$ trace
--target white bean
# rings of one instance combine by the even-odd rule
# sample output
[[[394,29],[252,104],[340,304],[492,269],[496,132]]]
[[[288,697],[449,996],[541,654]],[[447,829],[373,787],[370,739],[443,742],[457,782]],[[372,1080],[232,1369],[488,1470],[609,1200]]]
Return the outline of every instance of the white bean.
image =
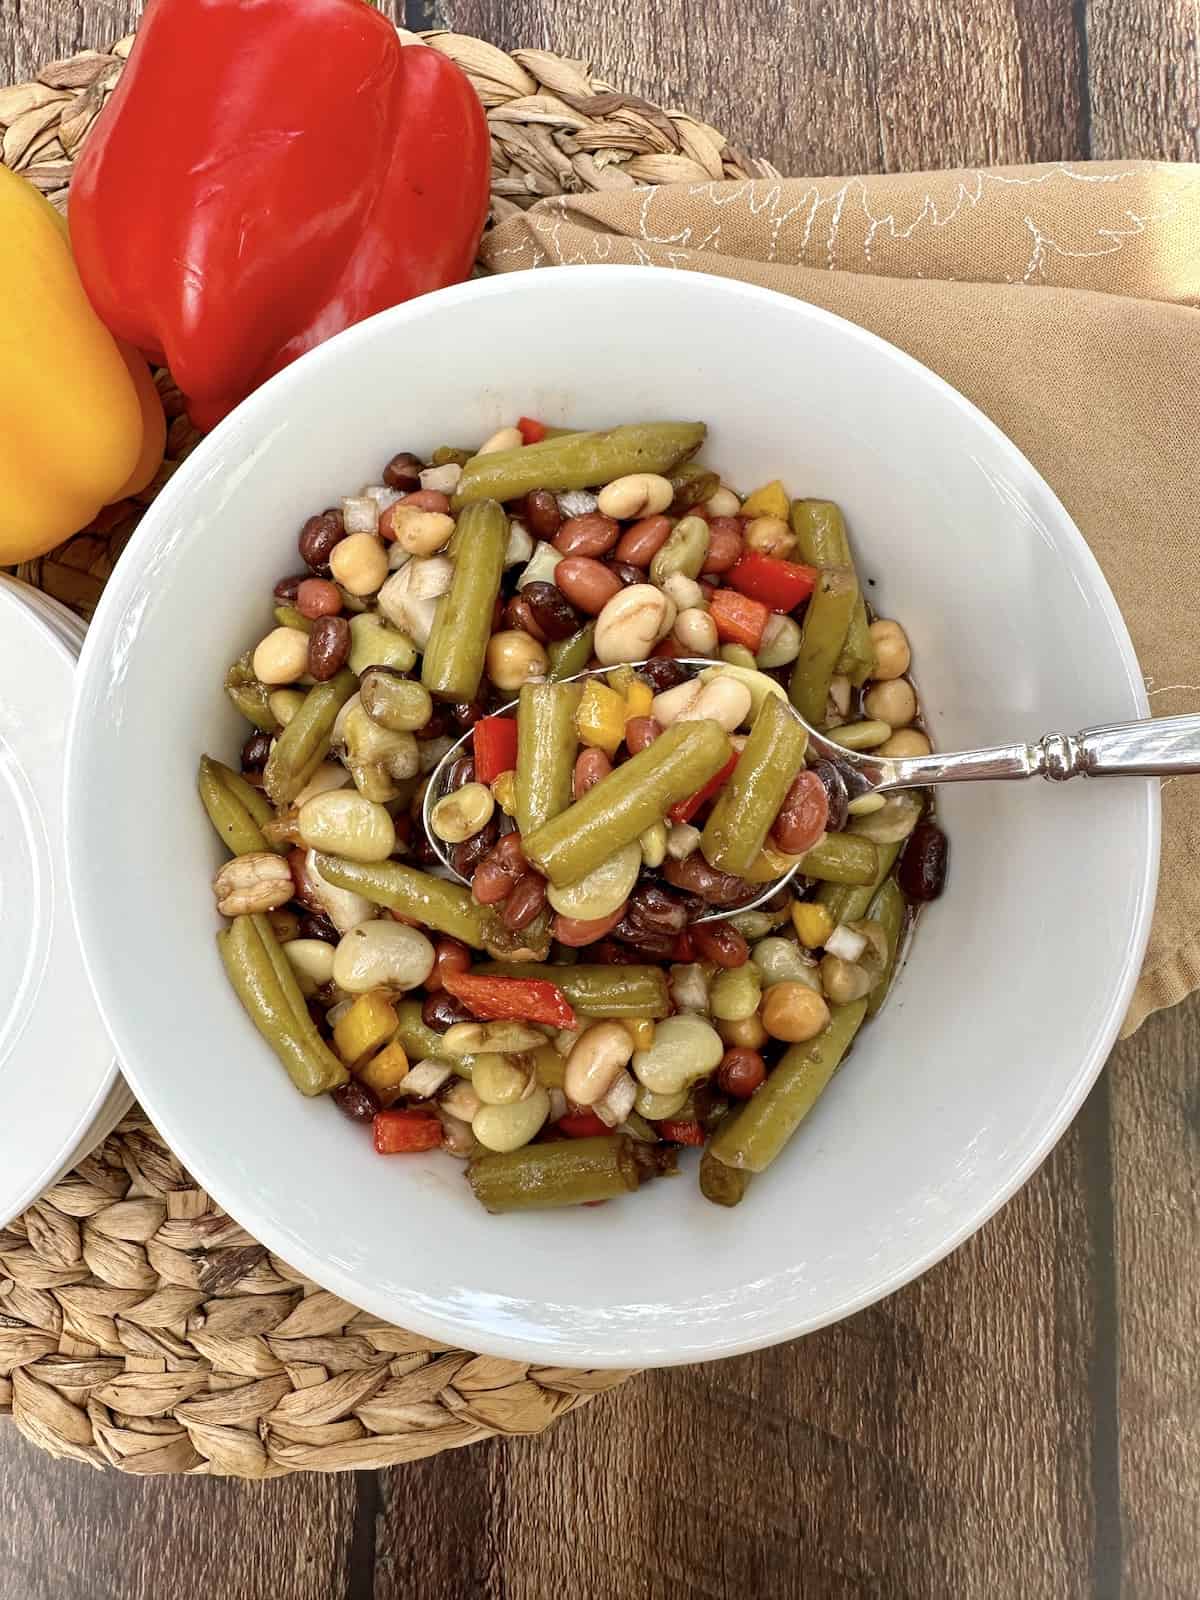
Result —
[[[481,456],[516,449],[523,446],[524,440],[520,430],[511,426],[502,428],[493,433],[477,450],[476,455]]]
[[[339,933],[343,934],[379,915],[379,908],[362,896],[331,884],[320,875],[316,863],[317,852],[310,849],[305,858],[305,872],[314,895],[324,913]]]
[[[422,984],[434,968],[434,949],[430,940],[418,930],[388,919],[363,923],[343,935],[334,952],[332,974],[334,982],[347,993],[361,994],[379,986],[405,992]]]
[[[675,721],[698,720],[714,720],[727,732],[731,733],[742,724],[751,711],[753,698],[750,688],[743,682],[728,676],[721,676],[703,684],[700,694],[676,716]]]
[[[603,1099],[633,1054],[633,1043],[629,1033],[618,1021],[605,1021],[591,1025],[579,1037],[567,1059],[564,1078],[564,1090],[569,1100],[578,1106],[590,1106]]]
[[[334,946],[322,939],[295,939],[284,944],[283,949],[300,982],[302,991],[306,996],[333,979]]]
[[[614,480],[600,490],[597,498],[599,512],[619,520],[629,520],[662,513],[669,507],[674,497],[674,490],[670,481],[661,475],[649,473],[634,473]]]
[[[481,1102],[486,1105],[504,1105],[513,1104],[525,1098],[530,1082],[530,1075],[513,1064],[506,1055],[488,1052],[475,1057],[472,1069],[472,1085]]]
[[[652,584],[634,584],[614,595],[601,610],[596,622],[593,648],[598,659],[605,666],[647,659],[658,642],[670,632],[676,617],[676,605],[667,595]]]
[[[729,517],[738,515],[741,508],[741,503],[737,495],[731,490],[722,486],[709,499],[705,504],[705,509],[711,517]]]
[[[694,656],[715,656],[718,646],[718,636],[715,622],[706,610],[696,607],[681,610],[677,616],[674,628],[674,637],[688,654]]]
[[[284,685],[296,682],[308,671],[308,634],[299,629],[282,626],[274,629],[262,639],[255,649],[252,660],[254,675],[260,682],[270,685]]]

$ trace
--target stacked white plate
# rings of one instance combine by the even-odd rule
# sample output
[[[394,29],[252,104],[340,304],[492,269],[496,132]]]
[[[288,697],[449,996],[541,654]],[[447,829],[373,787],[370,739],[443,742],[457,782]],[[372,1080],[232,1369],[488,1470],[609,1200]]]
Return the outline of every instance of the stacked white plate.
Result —
[[[85,627],[72,612],[30,586],[0,574],[0,1227],[21,1212],[47,1187],[100,1144],[132,1104],[94,1002],[85,972],[69,903],[63,854],[64,751],[76,663]]]

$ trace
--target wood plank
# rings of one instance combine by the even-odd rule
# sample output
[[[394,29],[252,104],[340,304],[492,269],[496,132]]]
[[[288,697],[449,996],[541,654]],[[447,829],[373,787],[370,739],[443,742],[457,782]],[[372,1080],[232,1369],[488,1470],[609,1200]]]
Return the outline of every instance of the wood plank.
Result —
[[[1092,154],[1098,159],[1146,158],[1196,161],[1200,156],[1200,20],[1194,0],[1088,0],[1086,15]]]

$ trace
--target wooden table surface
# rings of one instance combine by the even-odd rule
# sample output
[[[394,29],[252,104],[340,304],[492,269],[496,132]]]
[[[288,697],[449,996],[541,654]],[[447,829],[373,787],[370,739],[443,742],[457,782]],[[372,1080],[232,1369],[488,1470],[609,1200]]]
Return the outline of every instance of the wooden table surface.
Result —
[[[1200,1072],[1200,1003],[1152,1019],[1114,1058],[1071,1130],[1028,1186],[968,1244],[916,1284],[851,1320],[801,1342],[721,1364],[645,1376],[536,1439],[488,1444],[396,1470],[245,1486],[222,1480],[133,1479],[53,1462],[0,1426],[0,1600],[397,1600],[524,1600],[702,1596],[923,1596],[959,1600],[1117,1595],[1192,1600],[1200,1593]],[[1081,158],[1198,157],[1197,8],[1187,0],[670,0],[621,8],[598,0],[413,0],[406,21],[587,57],[615,84],[697,112],[784,170],[816,174]],[[30,76],[41,62],[119,38],[138,15],[128,0],[0,0],[0,82]]]

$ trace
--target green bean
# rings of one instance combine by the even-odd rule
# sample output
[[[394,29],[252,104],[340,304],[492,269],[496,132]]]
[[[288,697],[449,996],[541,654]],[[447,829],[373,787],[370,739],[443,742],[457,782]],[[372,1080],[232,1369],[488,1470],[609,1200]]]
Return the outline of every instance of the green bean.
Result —
[[[585,669],[592,655],[595,624],[592,620],[576,633],[563,640],[548,645],[547,653],[549,666],[547,680],[553,683],[571,677]]]
[[[228,669],[224,683],[226,691],[240,714],[263,732],[276,733],[280,725],[268,705],[271,689],[259,681],[253,672],[252,661],[253,651],[247,651]]]
[[[860,590],[851,619],[842,653],[837,664],[837,672],[849,678],[854,687],[861,687],[872,675],[876,662],[874,647],[870,634],[865,600]]]
[[[307,694],[304,701],[274,744],[263,774],[266,794],[277,807],[290,803],[302,789],[328,752],[337,715],[343,705],[357,691],[357,680],[353,672],[343,668],[331,681],[315,685]]]
[[[477,500],[459,518],[456,532],[461,539],[450,589],[437,602],[433,626],[422,664],[422,682],[434,696],[456,702],[469,702],[476,697],[483,671],[486,650],[491,631],[494,606],[499,593],[509,535],[509,518],[494,500]]]
[[[313,624],[311,620],[305,617],[293,606],[286,604],[279,604],[274,609],[274,617],[278,626],[290,628],[307,634],[311,632]]]
[[[865,1018],[867,1002],[863,999],[848,1005],[832,1007],[830,1024],[815,1039],[790,1047],[755,1094],[721,1124],[708,1149],[713,1159],[737,1170],[764,1172],[798,1128],[828,1084]]]
[[[423,926],[459,939],[475,948],[484,948],[484,908],[474,902],[469,889],[462,885],[449,882],[395,861],[366,864],[331,855],[317,855],[315,864],[319,875],[332,885],[357,893],[375,904],[382,905]]]
[[[851,832],[827,834],[801,858],[799,870],[802,875],[834,884],[877,886],[879,880],[879,847]]]
[[[524,840],[525,856],[558,887],[580,880],[622,846],[634,842],[650,825],[664,817],[671,805],[692,795],[722,768],[730,754],[729,738],[716,722],[705,720],[677,722],[665,730],[652,744],[600,780],[584,796]]]
[[[676,1152],[667,1146],[646,1144],[618,1134],[527,1145],[513,1152],[486,1155],[471,1161],[466,1173],[476,1198],[492,1213],[564,1207],[616,1198],[633,1191],[653,1176],[676,1171]]]
[[[650,422],[620,426],[606,431],[563,435],[529,446],[474,457],[466,465],[452,504],[455,510],[484,499],[510,501],[539,488],[560,492],[597,486],[632,473],[670,474],[701,447],[707,431],[702,423]]]
[[[899,853],[900,843],[876,845],[877,867],[871,883],[863,885],[850,885],[843,882],[829,881],[823,883],[816,893],[816,900],[827,908],[836,924],[859,920],[865,916],[874,894],[891,870]],[[850,833],[854,831],[854,822],[850,823]]]
[[[202,756],[198,774],[198,789],[206,812],[214,828],[226,846],[234,856],[258,852],[273,848],[262,833],[259,819],[227,781],[239,776],[209,756]],[[241,781],[245,788],[253,793],[251,786]]]
[[[743,1198],[752,1176],[751,1172],[727,1166],[713,1156],[710,1149],[706,1148],[701,1158],[699,1169],[699,1184],[702,1195],[712,1203],[728,1207],[736,1206]]]
[[[442,1049],[442,1035],[427,1026],[423,1019],[421,1000],[399,999],[394,1002],[397,1019],[397,1029],[394,1037],[402,1046],[412,1066],[424,1059],[434,1059],[453,1069],[457,1074],[469,1079],[472,1071],[473,1058],[468,1056],[453,1057]]]
[[[349,1073],[318,1036],[306,1013],[307,1028],[302,1025],[281,985],[278,972],[256,920],[248,916],[240,916],[217,936],[219,950],[229,980],[244,1008],[287,1071],[296,1087],[308,1097],[323,1093],[348,1081]]]
[[[810,564],[824,567],[855,567],[840,507],[831,502],[814,500],[797,500],[791,506],[791,523],[798,540],[800,558]],[[849,677],[857,688],[870,676],[875,664],[874,650],[870,640],[866,608],[859,584],[859,592],[836,671]]]
[[[678,574],[694,579],[698,578],[707,557],[710,540],[710,529],[705,519],[697,515],[686,515],[678,521],[665,542],[652,559],[649,572],[651,582],[660,587],[672,576]]]
[[[476,966],[472,971],[481,976],[505,976],[547,980],[556,984],[576,1011],[598,1018],[642,1017],[658,1020],[668,1016],[672,1009],[665,973],[658,966],[635,964],[617,966],[582,963],[565,966],[557,964],[497,961]]]
[[[907,904],[895,878],[889,877],[884,881],[871,902],[867,912],[869,918],[878,922],[882,928],[887,942],[887,955],[882,974],[869,994],[867,1002],[867,1016],[872,1017],[877,1013],[889,991],[895,971],[902,943],[907,915]]]
[[[698,462],[688,460],[667,475],[675,492],[668,513],[673,516],[681,517],[696,506],[705,502],[715,494],[721,485],[719,475]]]
[[[271,967],[283,998],[293,1018],[300,1037],[321,1042],[307,1007],[307,1003],[296,974],[274,933],[268,918],[263,913],[250,913],[253,931]]]
[[[515,785],[515,815],[521,836],[525,837],[571,804],[573,769],[578,742],[575,716],[583,688],[577,683],[527,684],[520,689],[517,717],[518,743]]]
[[[740,876],[747,873],[759,854],[791,784],[803,764],[808,735],[784,701],[772,695],[765,696],[733,773],[719,792],[701,838],[700,849],[711,867]]]
[[[436,448],[431,458],[431,465],[435,467],[450,465],[464,466],[472,457],[474,453],[471,449],[446,446]]]
[[[850,567],[822,569],[805,614],[799,651],[790,680],[789,692],[792,703],[807,721],[818,726],[823,725],[831,680],[844,643],[858,592],[857,582]]]

